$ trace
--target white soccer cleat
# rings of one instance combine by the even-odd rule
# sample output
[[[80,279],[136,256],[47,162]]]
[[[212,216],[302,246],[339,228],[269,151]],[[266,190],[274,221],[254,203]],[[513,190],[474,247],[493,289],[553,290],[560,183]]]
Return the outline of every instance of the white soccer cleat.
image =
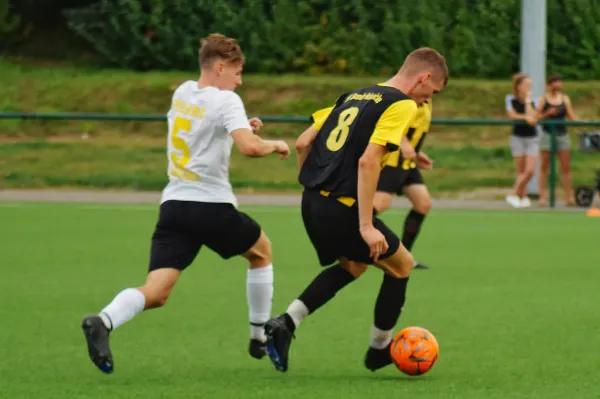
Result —
[[[525,197],[520,199],[520,207],[526,208],[531,206],[532,205],[530,200],[529,197]]]
[[[520,208],[522,205],[521,200],[518,196],[512,195],[508,195],[506,198],[506,202],[515,208]]]

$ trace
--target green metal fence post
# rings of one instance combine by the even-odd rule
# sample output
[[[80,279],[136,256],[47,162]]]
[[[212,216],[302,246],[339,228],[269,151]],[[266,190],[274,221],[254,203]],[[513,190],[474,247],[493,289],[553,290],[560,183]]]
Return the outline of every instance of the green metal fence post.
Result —
[[[553,123],[550,127],[550,136],[551,141],[550,150],[550,169],[548,187],[549,187],[550,203],[550,207],[553,208],[555,207],[556,195],[556,159],[557,146],[556,127]]]

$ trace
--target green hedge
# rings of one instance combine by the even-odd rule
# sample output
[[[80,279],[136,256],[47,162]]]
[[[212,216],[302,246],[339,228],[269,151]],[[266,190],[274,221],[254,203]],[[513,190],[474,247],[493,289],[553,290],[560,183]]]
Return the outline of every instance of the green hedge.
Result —
[[[11,5],[8,0],[0,0],[0,38],[12,33],[18,28],[20,21],[19,17],[11,13]]]
[[[31,10],[49,9],[62,10],[72,31],[84,38],[104,57],[113,64],[138,70],[159,69],[197,69],[197,52],[200,38],[212,32],[219,32],[239,38],[245,52],[248,71],[268,73],[288,72],[370,74],[387,74],[399,66],[408,52],[417,47],[427,45],[437,49],[447,56],[452,76],[505,78],[519,69],[521,0],[422,0],[406,1],[384,0],[377,2],[369,0],[99,0],[88,6],[91,0],[21,0],[17,11],[25,15],[39,15]],[[597,27],[600,16],[600,3],[594,0],[548,0],[548,56],[549,72],[563,74],[566,78],[591,79],[600,77],[600,31]]]

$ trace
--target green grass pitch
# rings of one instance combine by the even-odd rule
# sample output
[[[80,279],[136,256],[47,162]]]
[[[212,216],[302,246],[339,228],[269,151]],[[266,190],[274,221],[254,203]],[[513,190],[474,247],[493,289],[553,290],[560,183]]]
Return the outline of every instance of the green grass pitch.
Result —
[[[60,204],[0,204],[1,267],[0,288],[0,398],[224,398],[413,398],[501,398],[597,398],[600,394],[600,319],[600,256],[598,251],[600,220],[584,217],[583,212],[449,211],[433,210],[415,247],[415,256],[433,268],[412,273],[406,306],[397,328],[415,324],[430,329],[441,345],[440,361],[429,374],[419,377],[406,377],[392,367],[371,374],[362,364],[372,322],[374,304],[382,274],[374,268],[303,323],[292,346],[289,373],[277,373],[266,358],[260,362],[247,356],[248,328],[245,294],[246,265],[242,259],[223,261],[205,248],[185,273],[165,308],[148,312],[113,332],[112,339],[116,373],[106,377],[89,361],[79,323],[84,314],[100,310],[120,289],[141,284],[145,277],[150,238],[157,214],[156,206]],[[274,313],[282,312],[321,269],[303,229],[298,208],[244,208],[261,223],[274,244],[275,286]],[[397,210],[383,216],[394,230],[401,231],[405,211]]]

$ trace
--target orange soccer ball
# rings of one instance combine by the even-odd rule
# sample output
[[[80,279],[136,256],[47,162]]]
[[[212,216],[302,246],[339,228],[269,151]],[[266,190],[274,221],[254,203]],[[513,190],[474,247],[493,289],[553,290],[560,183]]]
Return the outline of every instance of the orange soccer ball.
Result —
[[[439,357],[439,346],[437,341],[431,332],[424,328],[420,327],[407,327],[396,334],[392,342],[390,350],[392,359],[397,368],[404,373],[410,376],[421,375],[429,371],[435,364]]]

